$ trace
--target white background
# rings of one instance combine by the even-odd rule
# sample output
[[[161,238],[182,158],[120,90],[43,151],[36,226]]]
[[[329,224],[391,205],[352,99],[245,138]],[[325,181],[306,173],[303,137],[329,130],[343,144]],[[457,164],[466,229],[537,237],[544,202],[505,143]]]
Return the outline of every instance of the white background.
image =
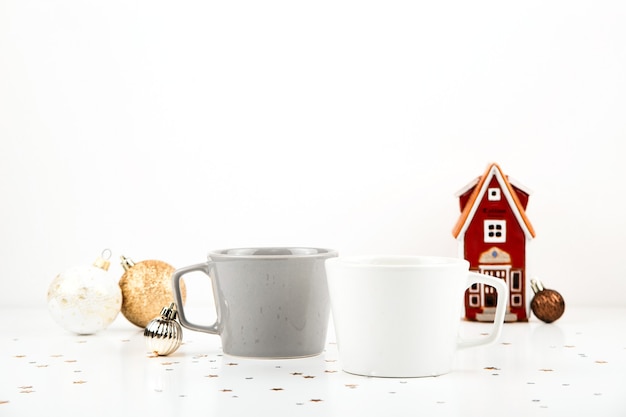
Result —
[[[179,267],[203,261],[209,249],[255,245],[297,245],[331,247],[343,254],[424,254],[457,256],[457,244],[450,232],[460,214],[454,193],[483,172],[489,162],[499,162],[504,172],[533,190],[527,212],[538,234],[531,244],[529,272],[563,294],[568,305],[625,305],[626,284],[624,203],[626,171],[622,150],[626,134],[626,5],[620,1],[359,1],[146,1],[0,0],[0,306],[44,306],[48,285],[57,273],[74,265],[90,264],[105,247],[113,250],[111,273],[117,278],[123,274],[117,258],[123,254],[135,260],[160,259]]]

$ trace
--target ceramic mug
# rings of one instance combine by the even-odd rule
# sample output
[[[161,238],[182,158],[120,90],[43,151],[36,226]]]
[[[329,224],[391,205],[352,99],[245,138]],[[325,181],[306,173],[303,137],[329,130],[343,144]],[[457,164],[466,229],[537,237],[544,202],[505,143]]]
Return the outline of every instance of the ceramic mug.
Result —
[[[172,274],[173,288],[181,325],[188,329],[220,335],[224,353],[235,356],[265,358],[289,358],[313,356],[321,353],[325,345],[330,312],[330,304],[324,263],[326,259],[337,256],[337,252],[329,249],[285,247],[269,248],[242,248],[211,251],[206,262],[178,269]],[[181,296],[180,285],[182,276],[193,271],[201,271],[211,278],[217,316],[216,321],[210,325],[192,323],[187,318]]]
[[[342,369],[347,372],[360,375],[380,377],[412,377],[435,376],[447,373],[451,370],[455,353],[458,349],[492,343],[499,337],[504,319],[508,296],[508,290],[503,280],[469,271],[469,264],[466,260],[453,258],[410,256],[360,256],[354,257],[340,257],[327,260],[326,265],[333,319]],[[462,339],[458,335],[461,318],[462,303],[465,290],[476,282],[496,287],[498,296],[495,320],[487,337]]]

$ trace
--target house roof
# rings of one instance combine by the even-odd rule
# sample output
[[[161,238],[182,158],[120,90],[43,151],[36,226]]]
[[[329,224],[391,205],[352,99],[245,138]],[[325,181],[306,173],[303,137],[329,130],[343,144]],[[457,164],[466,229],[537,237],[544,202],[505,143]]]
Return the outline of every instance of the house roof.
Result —
[[[501,185],[504,194],[515,215],[528,238],[535,237],[535,232],[515,191],[509,179],[503,173],[501,169],[496,163],[492,163],[487,168],[484,174],[472,182],[462,189],[459,195],[468,191],[473,187],[475,187],[457,222],[452,231],[454,237],[457,238],[464,234],[471,221],[491,179],[495,176]]]

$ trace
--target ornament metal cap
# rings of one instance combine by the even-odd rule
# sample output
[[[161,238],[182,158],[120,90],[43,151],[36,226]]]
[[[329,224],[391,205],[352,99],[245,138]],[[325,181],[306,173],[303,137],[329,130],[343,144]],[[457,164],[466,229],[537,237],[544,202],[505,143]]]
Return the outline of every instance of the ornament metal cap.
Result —
[[[531,279],[531,287],[533,291],[535,294],[539,292],[544,290],[543,284],[541,282],[534,279]]]
[[[125,271],[127,271],[135,265],[135,261],[134,263],[130,258],[128,258],[123,255],[120,256],[121,261],[121,265]]]
[[[103,250],[100,256],[94,261],[93,266],[100,268],[106,271],[108,271],[110,265],[110,261],[109,260],[112,254],[111,250],[107,248]]]
[[[168,307],[163,307],[160,314],[162,318],[169,320],[174,320],[177,318],[177,314],[176,305],[173,301]]]

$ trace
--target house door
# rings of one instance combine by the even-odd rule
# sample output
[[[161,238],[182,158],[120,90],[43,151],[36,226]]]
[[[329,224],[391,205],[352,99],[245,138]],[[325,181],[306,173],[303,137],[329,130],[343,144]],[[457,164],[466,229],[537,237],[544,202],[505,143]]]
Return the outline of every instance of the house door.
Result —
[[[510,265],[492,266],[494,265],[480,265],[479,268],[480,273],[501,279],[508,283],[509,277]],[[496,290],[492,287],[484,284],[483,289],[483,307],[489,308],[490,307],[495,307],[497,304],[497,294]]]
[[[497,303],[497,294],[496,290],[492,287],[487,285],[484,285],[483,292],[483,306],[488,308],[491,307],[496,307]]]

